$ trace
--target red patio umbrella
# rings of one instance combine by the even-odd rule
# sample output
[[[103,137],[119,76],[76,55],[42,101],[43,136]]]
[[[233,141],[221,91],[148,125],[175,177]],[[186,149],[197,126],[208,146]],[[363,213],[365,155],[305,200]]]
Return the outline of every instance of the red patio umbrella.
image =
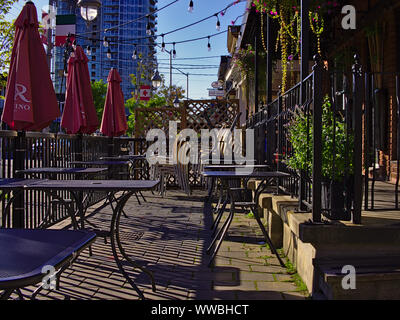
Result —
[[[109,73],[107,81],[108,81],[108,85],[106,98],[104,108],[100,130],[104,135],[111,137],[119,136],[125,133],[128,128],[125,111],[123,94],[122,90],[120,86],[121,80],[120,76],[118,72],[115,68],[112,68]]]
[[[66,96],[63,114],[61,121],[61,126],[70,134],[82,133],[91,134],[98,128],[98,121],[96,111],[93,100],[88,67],[88,59],[81,46],[75,46],[75,49],[68,60],[68,70],[66,90]]]
[[[38,29],[38,23],[36,7],[32,2],[28,1],[24,6],[14,24],[16,29],[6,90],[5,103],[2,116],[2,120],[12,129],[16,130],[35,131],[39,131],[46,127],[55,119],[60,116],[60,112],[57,103],[57,99],[51,79],[45,52]]]

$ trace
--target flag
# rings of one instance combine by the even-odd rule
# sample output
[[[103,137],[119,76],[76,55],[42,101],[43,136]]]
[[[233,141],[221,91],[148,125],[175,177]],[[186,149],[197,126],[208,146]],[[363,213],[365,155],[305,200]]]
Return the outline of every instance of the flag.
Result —
[[[55,42],[55,46],[62,46],[65,44],[68,34],[71,34],[71,41],[74,41],[74,37],[76,30],[76,15],[72,14],[67,14],[69,15],[57,15],[56,18],[56,25]]]
[[[141,85],[140,88],[140,100],[142,100],[146,101],[150,100],[151,87],[148,85]]]

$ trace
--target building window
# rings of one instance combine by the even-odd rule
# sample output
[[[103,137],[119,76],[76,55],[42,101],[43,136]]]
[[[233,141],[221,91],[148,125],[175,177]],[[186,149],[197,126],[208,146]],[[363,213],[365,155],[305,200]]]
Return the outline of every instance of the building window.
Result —
[[[91,74],[92,77],[95,77],[96,75],[95,71],[94,73],[93,71]]]

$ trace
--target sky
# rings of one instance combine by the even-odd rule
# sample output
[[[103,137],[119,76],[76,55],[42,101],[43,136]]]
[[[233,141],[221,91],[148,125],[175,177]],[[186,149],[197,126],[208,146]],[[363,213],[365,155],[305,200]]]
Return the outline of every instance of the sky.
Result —
[[[203,40],[175,44],[176,58],[172,60],[172,66],[179,69],[184,73],[189,73],[189,99],[210,99],[207,88],[211,88],[211,83],[217,80],[218,67],[220,62],[220,56],[229,54],[227,50],[227,32],[225,32],[232,21],[236,21],[236,25],[241,25],[247,1],[243,0],[227,9],[222,16],[221,12],[235,0],[193,0],[194,8],[191,14],[188,10],[190,0],[179,0],[166,8],[157,12],[157,35],[169,33],[164,38],[167,51],[171,51],[173,46],[169,43],[207,37]],[[157,53],[160,74],[164,74],[167,86],[169,82],[169,54],[158,48]],[[173,84],[187,89],[187,77],[177,70],[173,70],[172,80]],[[14,6],[6,18],[15,20],[26,1],[19,0]],[[33,0],[38,10],[48,4],[48,0]],[[157,6],[159,10],[174,1],[173,0],[159,0]],[[176,32],[170,32],[207,18],[211,18]],[[221,25],[220,31],[216,30],[217,14]],[[211,51],[207,51],[208,36],[210,36]],[[156,41],[161,44],[163,37],[159,36]],[[223,32],[221,35],[212,36],[219,32]]]

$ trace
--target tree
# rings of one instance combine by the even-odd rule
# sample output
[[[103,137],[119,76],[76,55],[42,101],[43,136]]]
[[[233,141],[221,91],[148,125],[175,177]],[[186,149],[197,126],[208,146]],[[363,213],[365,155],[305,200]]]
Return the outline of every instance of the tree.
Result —
[[[99,122],[101,122],[107,91],[107,84],[102,81],[104,80],[101,79],[97,81],[93,81],[91,84],[93,99],[96,110],[97,116],[99,120]]]
[[[14,36],[14,28],[13,21],[9,21],[5,20],[5,17],[10,10],[12,6],[18,0],[0,0],[0,7],[2,8],[0,14],[0,67],[0,87],[6,86],[8,71],[11,58],[12,48]]]

